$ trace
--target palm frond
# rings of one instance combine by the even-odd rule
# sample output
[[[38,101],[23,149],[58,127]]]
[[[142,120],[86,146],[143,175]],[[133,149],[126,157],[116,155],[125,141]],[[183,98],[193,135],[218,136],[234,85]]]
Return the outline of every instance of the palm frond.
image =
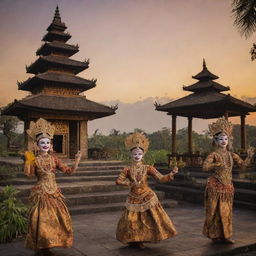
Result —
[[[256,30],[256,0],[233,0],[232,3],[232,13],[235,19],[234,21],[234,25],[237,26],[242,36],[244,36],[247,38],[251,36]]]
[[[251,56],[251,60],[254,61],[256,58],[256,44],[254,43],[252,47],[250,52]]]

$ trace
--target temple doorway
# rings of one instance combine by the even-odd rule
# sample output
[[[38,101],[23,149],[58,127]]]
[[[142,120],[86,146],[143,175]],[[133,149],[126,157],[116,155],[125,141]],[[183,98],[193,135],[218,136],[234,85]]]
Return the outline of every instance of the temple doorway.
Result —
[[[62,154],[63,152],[63,135],[54,135],[53,142],[53,148],[54,152]]]

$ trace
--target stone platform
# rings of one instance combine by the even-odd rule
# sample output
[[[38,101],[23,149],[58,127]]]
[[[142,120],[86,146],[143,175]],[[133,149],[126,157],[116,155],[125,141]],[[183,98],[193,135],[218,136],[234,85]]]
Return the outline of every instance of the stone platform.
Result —
[[[168,213],[175,225],[179,235],[165,241],[155,244],[146,244],[146,248],[142,250],[128,247],[123,245],[115,239],[115,231],[118,220],[121,215],[121,211],[107,212],[79,215],[73,216],[74,238],[75,236],[74,246],[69,249],[52,249],[48,256],[141,256],[213,256],[238,255],[251,256],[256,255],[256,239],[256,231],[255,212],[242,209],[234,209],[234,238],[236,242],[234,245],[224,245],[214,244],[202,235],[202,229],[204,218],[204,210],[202,206],[182,202],[175,208],[166,209]],[[24,239],[20,238],[14,242],[6,244],[0,244],[0,255],[7,256],[31,256],[35,253],[28,249],[24,248]]]
[[[57,183],[65,197],[71,214],[72,215],[121,210],[128,194],[128,187],[120,185],[116,185],[115,181],[119,174],[125,166],[123,162],[119,161],[81,161],[76,172],[69,175],[58,171],[56,174],[56,179]],[[15,178],[0,180],[0,191],[7,185],[13,185],[19,192],[17,196],[26,204],[28,203],[28,197],[31,191],[31,188],[37,183],[36,178],[28,178],[23,174],[22,167],[23,161],[17,158],[0,158],[0,164],[12,164],[16,166],[20,166],[19,170],[16,174]],[[154,189],[159,199],[166,208],[170,207],[174,207],[177,205],[177,201],[170,199],[166,200],[164,191],[156,191],[154,187],[156,183],[151,179],[149,179],[149,183]],[[65,160],[62,161],[70,165],[70,160]]]

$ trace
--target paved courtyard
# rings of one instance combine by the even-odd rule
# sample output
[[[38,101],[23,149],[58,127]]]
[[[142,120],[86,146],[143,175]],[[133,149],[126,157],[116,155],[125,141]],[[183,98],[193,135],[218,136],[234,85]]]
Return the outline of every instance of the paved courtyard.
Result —
[[[236,242],[234,245],[215,245],[201,234],[204,217],[204,209],[200,206],[192,204],[184,203],[175,208],[166,210],[177,228],[178,235],[168,240],[155,244],[146,244],[146,248],[142,250],[134,248],[127,247],[116,241],[115,236],[116,225],[122,212],[113,212],[92,214],[73,216],[73,222],[75,239],[73,248],[69,249],[52,249],[49,255],[60,256],[136,256],[140,256],[144,255],[151,256],[172,256],[227,255],[244,255],[253,256],[255,252],[236,254],[240,252],[246,252],[248,245],[250,250],[256,248],[256,229],[255,212],[239,209],[234,210],[234,238]],[[12,243],[0,245],[0,255],[5,256],[33,256],[34,252],[25,248],[23,239],[19,239]]]

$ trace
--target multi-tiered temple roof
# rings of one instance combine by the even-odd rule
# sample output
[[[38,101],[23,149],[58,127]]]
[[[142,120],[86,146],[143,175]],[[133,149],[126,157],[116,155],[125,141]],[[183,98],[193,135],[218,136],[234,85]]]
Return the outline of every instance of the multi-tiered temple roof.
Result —
[[[206,64],[204,59],[203,64],[203,70],[196,75],[191,77],[199,81],[191,85],[187,86],[183,86],[183,90],[193,92],[193,93],[186,96],[163,105],[156,104],[156,110],[166,112],[170,115],[174,115],[187,117],[206,118],[217,118],[228,114],[228,116],[235,116],[246,115],[250,112],[256,112],[256,107],[246,102],[239,99],[233,97],[229,94],[224,94],[222,92],[231,90],[228,86],[224,86],[214,81],[219,77],[210,72],[207,68]]]
[[[22,82],[18,82],[18,90],[30,91],[32,94],[19,101],[16,100],[2,111],[4,115],[16,115],[23,120],[27,119],[30,111],[37,114],[53,112],[56,114],[67,115],[83,115],[90,120],[115,114],[116,108],[108,107],[86,99],[81,93],[96,86],[96,79],[88,80],[76,75],[89,67],[89,60],[79,61],[69,58],[79,51],[79,46],[65,43],[71,38],[71,35],[65,31],[67,27],[61,20],[59,10],[57,6],[53,20],[47,29],[47,33],[43,37],[42,41],[44,42],[41,47],[35,52],[39,56],[36,61],[26,67],[27,72],[35,75]]]

